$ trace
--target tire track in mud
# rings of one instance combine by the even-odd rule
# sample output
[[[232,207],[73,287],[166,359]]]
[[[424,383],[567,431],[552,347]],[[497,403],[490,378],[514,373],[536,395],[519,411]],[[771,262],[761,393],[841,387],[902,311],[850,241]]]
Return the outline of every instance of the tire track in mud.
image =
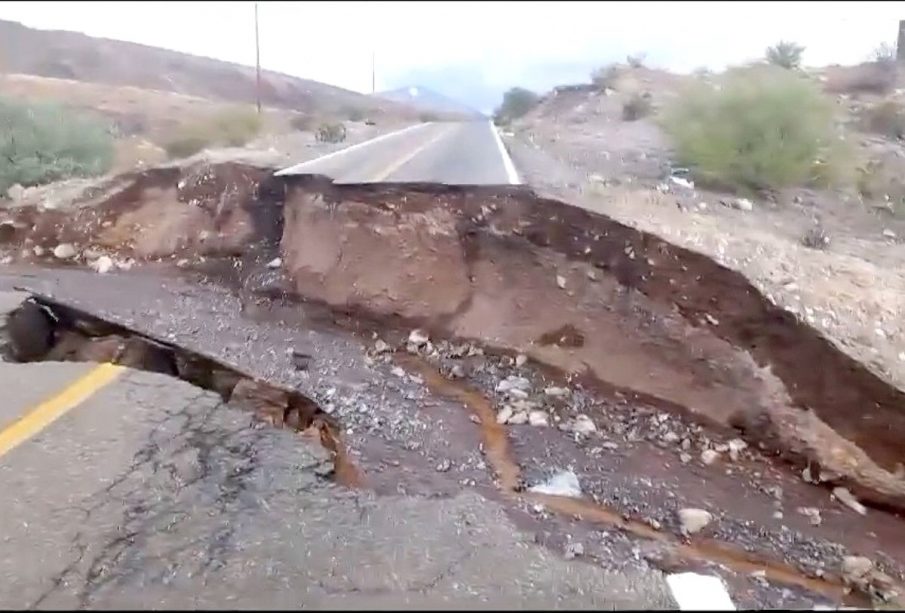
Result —
[[[398,353],[394,357],[397,362],[419,373],[424,379],[425,383],[434,393],[460,402],[465,409],[474,413],[478,418],[482,437],[481,446],[491,469],[495,473],[501,493],[511,501],[524,501],[540,504],[558,515],[577,518],[582,521],[614,528],[637,537],[668,545],[672,555],[686,562],[716,563],[743,575],[758,571],[763,572],[766,579],[781,585],[799,588],[836,600],[844,600],[850,604],[865,603],[859,596],[849,593],[841,577],[829,575],[819,578],[808,577],[793,566],[781,561],[769,559],[711,539],[698,538],[684,542],[670,533],[659,531],[640,521],[629,519],[602,504],[588,500],[524,491],[522,486],[521,469],[511,454],[505,425],[498,424],[492,402],[480,391],[463,382],[447,379],[434,367],[419,357],[409,354]]]

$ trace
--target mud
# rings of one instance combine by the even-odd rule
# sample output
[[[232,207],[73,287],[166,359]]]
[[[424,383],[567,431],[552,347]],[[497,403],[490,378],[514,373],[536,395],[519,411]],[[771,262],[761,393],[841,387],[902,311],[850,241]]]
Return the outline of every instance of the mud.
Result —
[[[6,323],[10,338],[7,346],[8,358],[18,362],[51,361],[77,361],[108,362],[136,369],[165,374],[182,379],[198,387],[216,392],[224,401],[251,411],[259,421],[275,427],[295,430],[320,443],[332,454],[334,481],[349,487],[361,487],[365,476],[350,458],[341,440],[339,424],[312,400],[296,391],[264,381],[212,358],[105,320],[94,315],[44,296],[33,296],[10,314]]]
[[[893,472],[905,455],[900,442],[905,434],[905,395],[845,355],[809,326],[772,304],[740,274],[704,257],[602,216],[516,188],[404,185],[338,186],[321,177],[269,177],[262,170],[228,164],[187,170],[161,169],[134,176],[129,186],[107,200],[67,212],[23,210],[5,213],[15,230],[8,243],[26,248],[20,256],[33,261],[33,245],[48,250],[60,242],[72,242],[83,255],[87,246],[138,258],[177,261],[264,296],[287,295],[356,317],[422,327],[440,338],[474,339],[488,347],[526,354],[569,375],[636,392],[720,428],[740,428],[748,440],[781,453],[800,468],[813,463],[827,484],[845,484],[868,503],[905,508],[905,483]],[[276,271],[266,264],[279,255]]]

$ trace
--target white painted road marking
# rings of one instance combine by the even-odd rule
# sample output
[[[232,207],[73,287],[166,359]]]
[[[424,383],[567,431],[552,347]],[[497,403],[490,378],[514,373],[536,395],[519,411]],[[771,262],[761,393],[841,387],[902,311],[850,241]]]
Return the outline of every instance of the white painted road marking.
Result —
[[[720,578],[716,576],[703,575],[691,572],[667,575],[666,581],[680,610],[713,611],[732,611],[736,610],[729,594]]]
[[[276,172],[274,176],[280,176],[288,174],[296,174],[304,170],[306,166],[339,156],[401,134],[420,128],[431,125],[431,122],[427,122],[413,125],[393,132],[378,136],[369,140],[361,142],[328,154],[298,164]]]
[[[515,185],[521,183],[512,161],[492,120],[488,122],[501,155],[504,167],[509,183]]]

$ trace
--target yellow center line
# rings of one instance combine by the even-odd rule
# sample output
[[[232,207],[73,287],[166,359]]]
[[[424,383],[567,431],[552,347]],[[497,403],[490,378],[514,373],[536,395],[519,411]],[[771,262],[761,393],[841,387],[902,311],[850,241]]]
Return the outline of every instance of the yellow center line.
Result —
[[[410,161],[420,153],[438,141],[451,131],[456,126],[453,123],[439,133],[433,138],[428,141],[397,160],[382,171],[377,173],[371,180],[373,182],[379,182],[383,181],[392,174],[399,170],[404,165]]]
[[[70,410],[87,399],[99,390],[116,379],[125,368],[117,365],[106,363],[96,367],[69,385],[60,392],[29,410],[24,415],[0,432],[0,457],[30,438]]]

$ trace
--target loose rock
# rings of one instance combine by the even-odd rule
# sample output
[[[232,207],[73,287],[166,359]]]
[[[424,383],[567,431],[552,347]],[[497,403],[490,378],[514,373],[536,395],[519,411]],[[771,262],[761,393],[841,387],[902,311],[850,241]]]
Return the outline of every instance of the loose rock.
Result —
[[[822,523],[822,519],[820,514],[820,510],[814,507],[799,507],[797,510],[798,513],[805,516],[809,518],[810,525],[818,526]]]
[[[512,407],[507,405],[505,406],[497,413],[496,420],[498,424],[506,424],[513,415],[514,411]]]
[[[507,393],[513,390],[520,390],[526,392],[530,389],[530,381],[523,377],[512,375],[498,382],[494,390],[500,393]]]
[[[678,511],[678,517],[681,531],[686,534],[694,534],[701,531],[705,527],[712,522],[713,518],[712,514],[706,510],[695,508],[683,508]]]
[[[574,542],[575,543],[570,543],[565,547],[564,557],[566,560],[570,560],[580,556],[584,556],[584,549],[582,543]]]
[[[561,289],[565,289],[566,284],[566,280],[563,276],[559,275],[556,276],[556,280],[557,286]]]
[[[390,351],[390,346],[386,342],[379,338],[375,343],[374,350],[377,354],[381,354]]]
[[[272,260],[266,264],[267,268],[274,269],[280,268],[282,264],[282,259],[278,257]]]
[[[544,482],[530,487],[528,491],[536,493],[556,496],[581,497],[582,493],[578,477],[570,470],[565,470],[555,474],[551,478]]]
[[[869,581],[870,575],[873,570],[874,566],[873,562],[868,558],[861,556],[845,556],[842,561],[841,570],[843,580],[847,583],[851,585],[863,586]]]
[[[16,183],[11,186],[7,189],[6,194],[9,199],[14,202],[21,200],[25,192],[25,188],[20,184]]]
[[[429,335],[425,332],[419,329],[416,329],[411,331],[408,337],[408,342],[418,347],[425,345],[429,340]]]
[[[867,511],[866,507],[860,503],[848,489],[843,487],[835,487],[832,492],[833,496],[841,503],[850,509],[861,515],[866,515]]]
[[[733,201],[733,208],[743,211],[753,211],[753,202],[746,198],[739,198]]]
[[[71,258],[75,256],[77,252],[74,246],[70,243],[63,243],[56,246],[53,250],[53,254],[55,258],[62,259],[67,259]]]
[[[527,356],[523,354],[519,354],[515,359],[515,364],[518,368],[519,367],[523,366],[527,361],[528,360]]]
[[[571,392],[568,388],[553,386],[547,387],[544,391],[545,395],[552,397],[563,397],[568,396]]]
[[[507,423],[511,425],[523,425],[527,423],[529,418],[528,413],[524,411],[517,412],[508,419]]]
[[[530,425],[535,426],[541,427],[545,427],[549,425],[548,420],[548,416],[546,412],[538,410],[528,412],[528,421]]]
[[[701,462],[706,465],[710,465],[714,463],[718,459],[720,454],[716,451],[711,449],[705,449],[701,454]]]
[[[112,259],[108,256],[104,255],[90,263],[90,267],[98,273],[101,274],[105,274],[114,269],[115,265]]]
[[[744,440],[736,438],[729,441],[728,446],[729,454],[732,461],[738,461],[741,451],[747,448],[747,444]]]

